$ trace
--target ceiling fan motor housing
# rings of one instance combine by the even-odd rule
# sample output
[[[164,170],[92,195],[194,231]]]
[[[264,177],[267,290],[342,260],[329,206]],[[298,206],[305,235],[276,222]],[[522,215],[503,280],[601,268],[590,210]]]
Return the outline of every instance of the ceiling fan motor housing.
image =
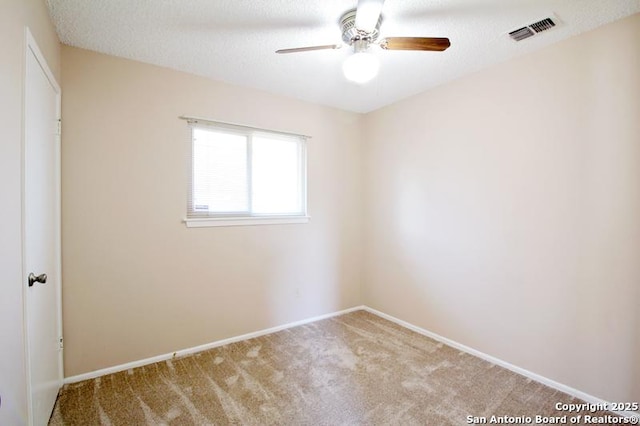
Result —
[[[380,15],[375,28],[372,32],[368,33],[361,30],[357,29],[355,24],[356,18],[356,9],[347,12],[341,17],[340,22],[342,33],[342,39],[346,44],[351,45],[355,42],[361,40],[366,40],[370,43],[375,42],[379,35],[379,29],[382,22],[382,16]]]

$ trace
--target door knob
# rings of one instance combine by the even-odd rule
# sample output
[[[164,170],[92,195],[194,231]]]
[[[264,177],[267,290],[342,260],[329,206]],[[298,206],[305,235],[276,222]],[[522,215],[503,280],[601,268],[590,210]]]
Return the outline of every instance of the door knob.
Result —
[[[45,284],[47,280],[47,275],[44,273],[40,275],[36,276],[33,272],[28,275],[28,286],[31,287],[37,282]]]

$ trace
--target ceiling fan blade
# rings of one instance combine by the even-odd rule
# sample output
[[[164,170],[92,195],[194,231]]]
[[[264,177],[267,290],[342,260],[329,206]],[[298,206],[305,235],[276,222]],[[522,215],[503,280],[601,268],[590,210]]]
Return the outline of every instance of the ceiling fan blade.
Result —
[[[406,50],[429,51],[443,51],[450,47],[450,42],[448,38],[422,37],[387,37],[379,43],[381,48],[389,50]]]
[[[303,47],[295,48],[281,49],[276,51],[276,53],[281,54],[293,53],[310,51],[330,49],[338,49],[343,46],[339,44],[334,44],[332,45],[325,45],[317,46]]]
[[[384,0],[358,0],[358,3],[356,11],[356,20],[355,25],[358,30],[361,30],[367,33],[372,33],[376,27],[382,11]]]

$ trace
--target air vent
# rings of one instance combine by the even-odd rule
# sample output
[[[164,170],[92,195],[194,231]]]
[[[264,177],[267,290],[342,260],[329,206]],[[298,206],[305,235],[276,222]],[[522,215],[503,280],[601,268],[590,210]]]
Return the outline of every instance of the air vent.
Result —
[[[550,29],[556,26],[556,21],[549,17],[548,17],[523,27],[519,28],[508,33],[511,38],[516,41],[521,41],[528,38],[533,36],[539,33]]]
[[[556,25],[552,19],[550,18],[546,18],[542,20],[532,24],[530,26],[536,33],[540,33],[541,32],[549,29],[555,26]]]
[[[534,31],[527,27],[523,27],[523,28],[518,29],[509,33],[509,36],[516,41],[520,41],[535,35]]]

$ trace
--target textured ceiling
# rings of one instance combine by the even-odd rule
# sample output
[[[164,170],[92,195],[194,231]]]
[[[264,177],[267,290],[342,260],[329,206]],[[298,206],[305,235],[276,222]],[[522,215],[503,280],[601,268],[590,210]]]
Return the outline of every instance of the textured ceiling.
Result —
[[[388,0],[384,3],[381,36],[429,36],[450,38],[452,46],[444,52],[384,51],[376,47],[374,51],[381,61],[380,74],[372,81],[362,86],[346,81],[342,74],[341,64],[351,52],[350,48],[278,55],[273,51],[283,48],[341,43],[338,21],[343,12],[356,7],[356,0],[48,0],[50,12],[60,38],[64,44],[171,68],[231,83],[357,112],[368,112],[495,63],[529,52],[612,21],[640,12],[640,0]],[[511,40],[505,33],[551,15],[561,22],[557,27],[518,43]]]

